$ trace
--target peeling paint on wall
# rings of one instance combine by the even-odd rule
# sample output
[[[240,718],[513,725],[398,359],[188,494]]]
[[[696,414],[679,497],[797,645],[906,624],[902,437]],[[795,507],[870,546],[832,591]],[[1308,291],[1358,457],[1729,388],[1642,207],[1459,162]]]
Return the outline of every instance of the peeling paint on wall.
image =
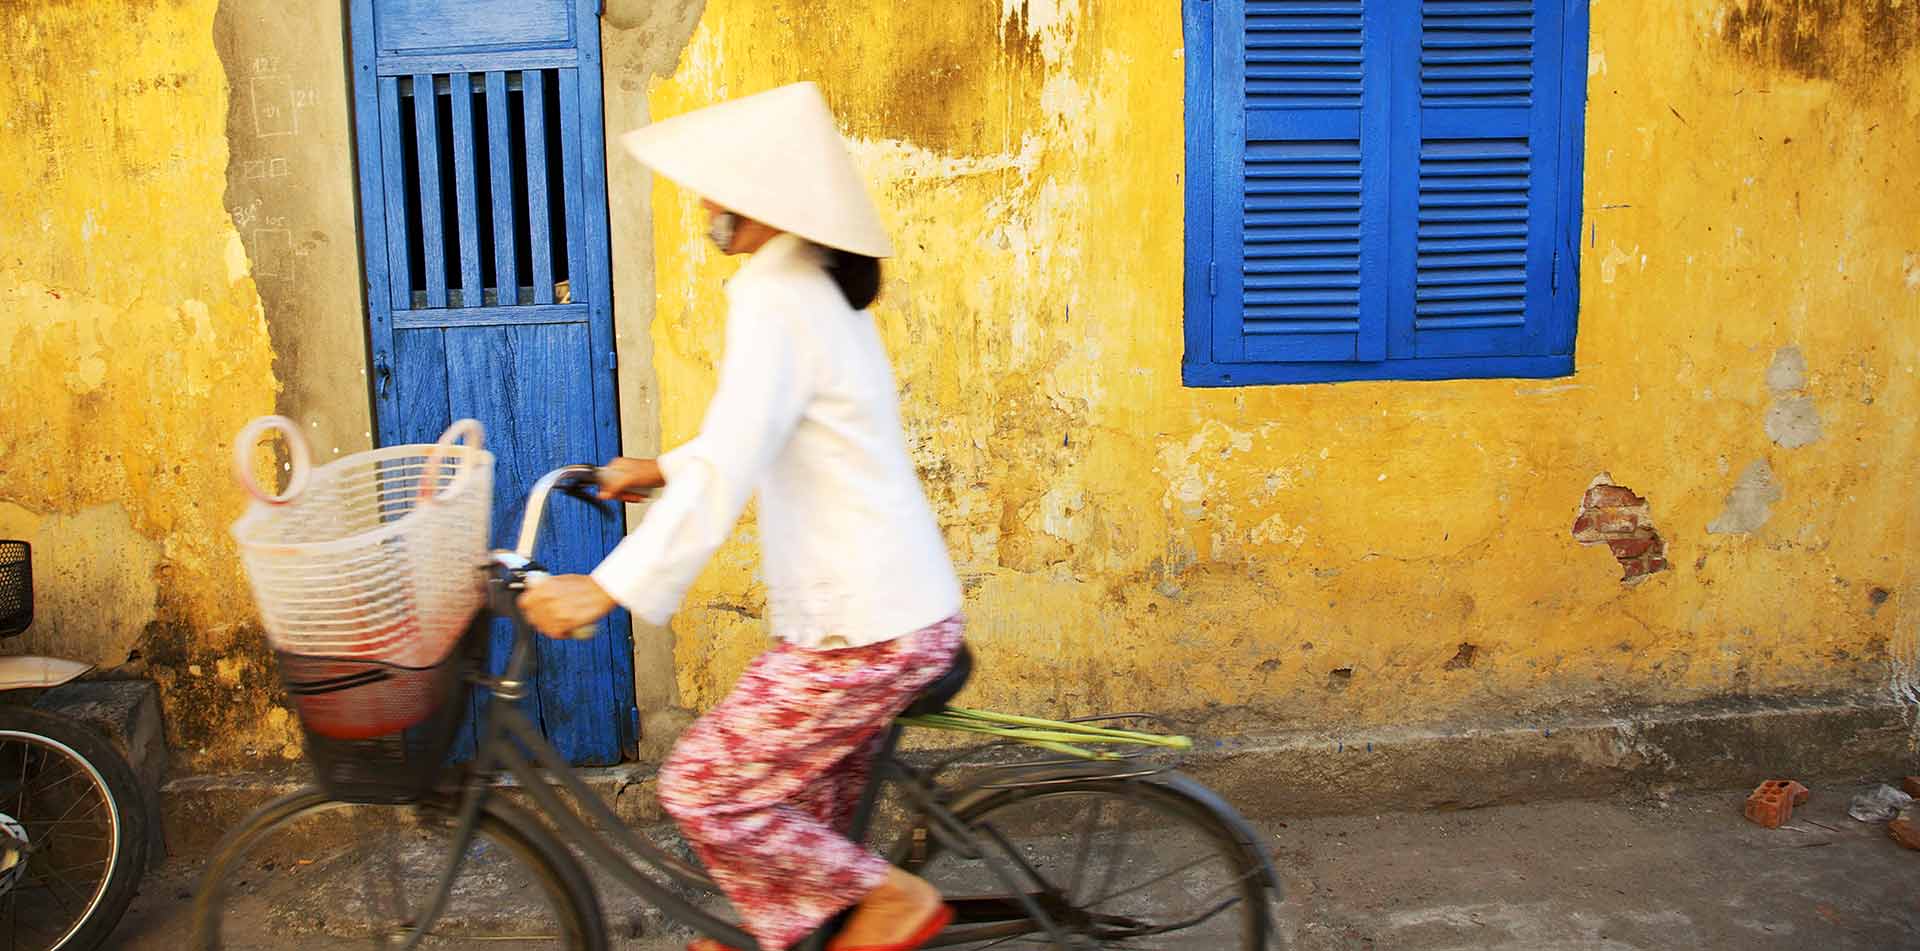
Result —
[[[136,530],[124,505],[109,503],[66,515],[42,517],[16,505],[0,503],[0,537],[30,539],[34,544],[35,622],[27,634],[8,646],[22,653],[57,656],[109,667],[127,663],[147,625],[156,620],[157,600],[156,572],[162,560],[161,545]]]
[[[285,384],[276,399],[276,411],[301,422],[319,463],[372,447],[373,424],[357,210],[357,185],[349,91],[344,71],[348,59],[344,4],[287,4],[271,0],[220,0],[212,35],[230,92],[226,117],[227,165],[223,201],[236,229],[228,260],[245,261],[259,293],[274,354],[274,373]]]
[[[198,706],[174,687],[188,666],[242,649],[253,611],[226,530],[241,506],[225,467],[223,448],[247,418],[272,411],[277,386],[253,267],[235,252],[236,226],[221,204],[227,172],[227,80],[213,45],[213,0],[171,2],[14,4],[0,21],[0,56],[13,72],[0,89],[0,125],[10,145],[0,175],[0,392],[0,504],[8,530],[25,532],[48,566],[39,596],[53,607],[32,644],[159,680],[174,743],[218,756],[257,734],[271,699],[263,685]]]
[[[1804,356],[1796,346],[1780,348],[1766,375],[1767,386],[1775,398],[1766,413],[1764,427],[1769,438],[1784,448],[1800,448],[1817,442],[1823,436],[1820,416],[1812,398],[1804,393],[1807,383],[1807,366]]]
[[[611,263],[622,454],[645,457],[660,451],[658,384],[649,330],[655,314],[656,282],[651,173],[626,153],[619,135],[646,122],[651,114],[647,94],[651,84],[671,72],[691,40],[704,8],[704,0],[612,0],[604,7],[602,36]],[[633,665],[637,706],[642,715],[640,757],[657,758],[681,721],[671,633],[636,624]],[[643,508],[630,505],[627,523],[636,525]]]
[[[1744,470],[1728,496],[1723,513],[1706,527],[1711,534],[1742,534],[1754,532],[1766,524],[1771,514],[1771,507],[1784,499],[1784,492],[1776,481],[1772,468],[1763,458],[1752,463]]]

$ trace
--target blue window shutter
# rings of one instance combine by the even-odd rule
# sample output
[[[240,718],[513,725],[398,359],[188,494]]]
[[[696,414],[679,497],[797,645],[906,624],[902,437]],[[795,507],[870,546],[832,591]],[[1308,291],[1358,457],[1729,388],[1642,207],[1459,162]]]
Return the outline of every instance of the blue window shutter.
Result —
[[[1385,282],[1368,276],[1387,273],[1388,214],[1389,20],[1386,0],[1219,0],[1214,15],[1212,211],[1211,358],[1217,364],[1380,361],[1387,356],[1388,302]]]
[[[1421,0],[1418,17],[1404,16],[1396,51],[1402,64],[1395,92],[1396,109],[1394,221],[1392,355],[1397,358],[1523,357],[1567,352],[1570,336],[1559,331],[1571,318],[1571,287],[1557,301],[1554,273],[1560,231],[1561,99],[1564,17],[1556,0]]]

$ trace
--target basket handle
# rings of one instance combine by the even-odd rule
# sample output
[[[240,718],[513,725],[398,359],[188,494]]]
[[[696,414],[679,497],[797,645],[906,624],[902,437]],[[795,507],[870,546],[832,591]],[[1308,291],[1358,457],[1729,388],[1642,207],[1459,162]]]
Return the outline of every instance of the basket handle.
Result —
[[[430,502],[446,502],[458,497],[473,479],[473,455],[483,448],[484,430],[480,422],[470,417],[455,422],[447,429],[429,452],[420,482],[420,493],[423,500]],[[456,456],[460,459],[454,475],[444,489],[436,489],[442,461]],[[464,436],[467,442],[456,454],[455,447]]]
[[[306,490],[311,474],[311,454],[308,444],[296,422],[283,416],[266,416],[255,419],[242,429],[235,439],[233,461],[235,478],[252,497],[268,505],[284,505],[292,502]],[[261,436],[270,431],[279,431],[290,453],[291,474],[285,491],[277,496],[262,488],[253,470],[254,450]]]

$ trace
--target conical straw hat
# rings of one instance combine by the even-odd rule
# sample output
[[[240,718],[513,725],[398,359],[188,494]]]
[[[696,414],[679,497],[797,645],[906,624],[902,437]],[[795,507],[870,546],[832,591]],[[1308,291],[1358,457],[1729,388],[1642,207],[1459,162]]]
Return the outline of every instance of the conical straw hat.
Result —
[[[817,85],[801,82],[672,117],[625,134],[620,141],[652,170],[732,211],[823,245],[872,257],[890,257],[893,247]]]

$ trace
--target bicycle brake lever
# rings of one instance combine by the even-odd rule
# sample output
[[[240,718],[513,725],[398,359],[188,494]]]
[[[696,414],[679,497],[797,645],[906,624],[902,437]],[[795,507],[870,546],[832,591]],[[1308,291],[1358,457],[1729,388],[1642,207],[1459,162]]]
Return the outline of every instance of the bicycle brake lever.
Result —
[[[596,485],[584,482],[575,482],[557,489],[561,493],[589,504],[602,519],[607,522],[616,521],[617,515],[611,501],[601,499],[598,495],[598,489]]]

